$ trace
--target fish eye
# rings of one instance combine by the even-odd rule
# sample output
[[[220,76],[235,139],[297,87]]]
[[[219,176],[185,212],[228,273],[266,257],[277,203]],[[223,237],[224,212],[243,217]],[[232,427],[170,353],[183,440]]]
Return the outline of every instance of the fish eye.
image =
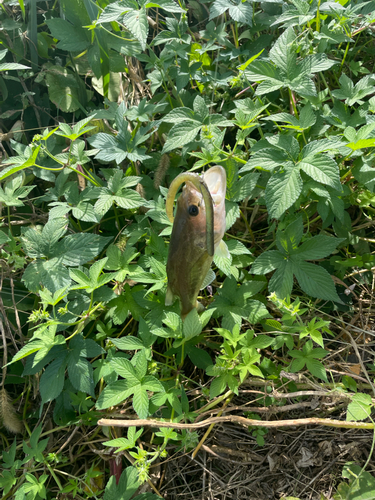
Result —
[[[191,216],[197,216],[199,213],[199,208],[195,205],[191,205],[188,207],[188,211]]]

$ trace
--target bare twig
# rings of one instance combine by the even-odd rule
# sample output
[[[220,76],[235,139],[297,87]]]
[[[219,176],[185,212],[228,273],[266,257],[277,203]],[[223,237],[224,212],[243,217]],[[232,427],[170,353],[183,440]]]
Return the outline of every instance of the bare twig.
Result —
[[[310,418],[294,419],[274,421],[261,421],[247,418],[235,415],[221,416],[209,418],[201,422],[191,423],[182,423],[161,421],[154,419],[133,419],[135,420],[102,419],[98,421],[98,425],[102,426],[127,427],[153,427],[158,428],[162,427],[180,429],[198,429],[207,427],[213,424],[228,422],[246,426],[272,428],[276,428],[296,426],[315,425],[330,427],[352,429],[375,429],[375,425],[371,423],[342,421],[322,418]]]

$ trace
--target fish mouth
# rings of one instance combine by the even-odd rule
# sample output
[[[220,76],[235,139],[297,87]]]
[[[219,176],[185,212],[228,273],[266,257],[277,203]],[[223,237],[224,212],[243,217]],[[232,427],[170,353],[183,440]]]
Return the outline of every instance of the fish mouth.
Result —
[[[203,177],[206,184],[214,201],[215,205],[219,204],[225,199],[226,187],[226,173],[224,168],[218,165],[216,165],[204,173]]]

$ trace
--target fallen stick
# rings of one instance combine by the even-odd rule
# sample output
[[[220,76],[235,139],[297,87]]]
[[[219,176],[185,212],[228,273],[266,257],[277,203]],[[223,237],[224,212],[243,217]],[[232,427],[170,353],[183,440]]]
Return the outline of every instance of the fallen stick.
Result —
[[[183,423],[164,421],[153,419],[136,419],[132,420],[124,419],[102,419],[98,421],[98,425],[102,426],[125,427],[154,427],[158,428],[162,427],[178,429],[197,429],[207,427],[213,424],[229,422],[245,426],[272,428],[312,425],[318,425],[322,426],[352,429],[375,429],[374,423],[342,421],[324,418],[310,418],[294,419],[274,421],[261,421],[234,415],[223,416],[212,417],[202,421],[194,423]]]

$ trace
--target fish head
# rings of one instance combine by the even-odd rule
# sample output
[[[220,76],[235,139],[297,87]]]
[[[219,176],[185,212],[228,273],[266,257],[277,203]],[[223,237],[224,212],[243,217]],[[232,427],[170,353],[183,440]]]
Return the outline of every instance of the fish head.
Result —
[[[222,166],[215,166],[200,176],[189,172],[181,174],[172,182],[168,195],[166,208],[168,217],[173,223],[167,267],[168,285],[166,304],[172,304],[174,296],[178,296],[181,301],[183,317],[198,304],[196,299],[211,265],[215,249],[219,244],[225,232],[225,209],[226,173]],[[181,183],[185,183],[181,194],[177,202],[176,215],[173,219],[173,200]]]
[[[201,190],[191,182],[187,181],[184,186],[181,194],[177,202],[177,207],[174,225],[179,236],[178,239],[180,245],[190,245],[206,249],[206,223],[207,217],[205,204]]]

